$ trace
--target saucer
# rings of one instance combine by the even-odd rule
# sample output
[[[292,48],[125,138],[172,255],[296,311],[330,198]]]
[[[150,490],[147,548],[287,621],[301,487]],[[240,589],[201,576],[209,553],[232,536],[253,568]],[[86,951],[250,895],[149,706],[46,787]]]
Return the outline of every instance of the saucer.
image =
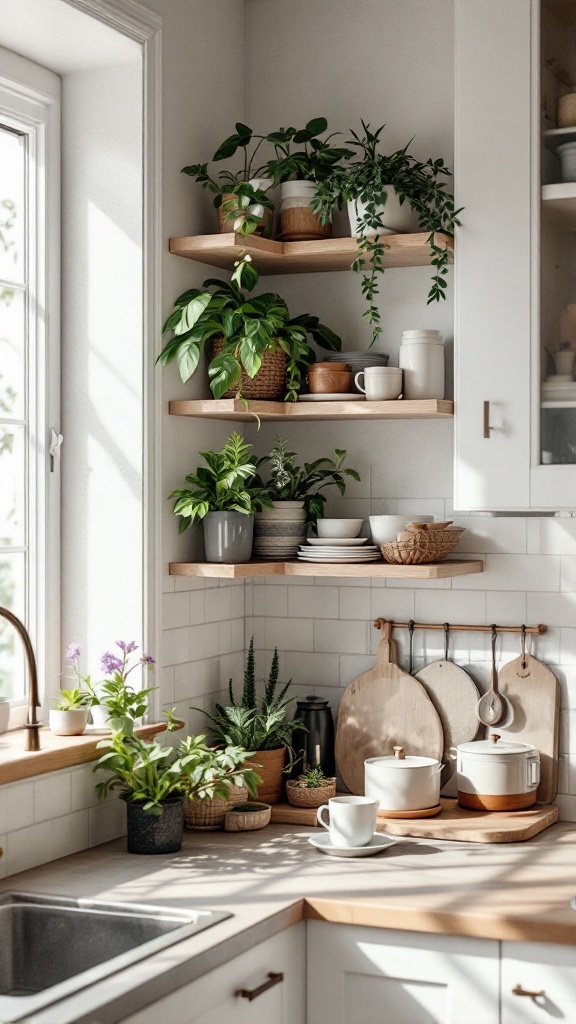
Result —
[[[378,853],[395,844],[396,840],[392,837],[381,833],[374,833],[374,834],[368,845],[359,847],[341,847],[332,845],[329,834],[327,832],[321,835],[309,837],[308,842],[327,855],[338,857],[363,857],[372,855]]]

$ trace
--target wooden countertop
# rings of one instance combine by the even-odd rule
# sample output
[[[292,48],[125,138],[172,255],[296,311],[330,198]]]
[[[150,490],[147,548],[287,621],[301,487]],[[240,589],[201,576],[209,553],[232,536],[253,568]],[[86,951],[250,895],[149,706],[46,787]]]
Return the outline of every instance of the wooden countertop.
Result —
[[[186,834],[181,853],[169,857],[142,857],[126,855],[123,839],[4,880],[0,890],[23,890],[180,907],[201,907],[229,911],[233,916],[199,934],[31,1018],[29,1024],[84,1024],[96,1020],[110,1024],[199,976],[305,917],[340,923],[516,941],[533,941],[576,945],[576,912],[569,907],[576,890],[576,825],[562,822],[526,843],[487,845],[442,842],[435,840],[399,839],[394,847],[376,857],[354,860],[331,859],[311,847],[306,839],[317,830],[278,824],[259,832]]]

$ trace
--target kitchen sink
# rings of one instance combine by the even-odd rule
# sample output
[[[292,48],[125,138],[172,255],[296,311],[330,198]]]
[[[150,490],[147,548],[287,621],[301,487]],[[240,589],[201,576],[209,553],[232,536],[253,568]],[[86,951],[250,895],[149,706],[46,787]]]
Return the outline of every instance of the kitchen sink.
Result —
[[[31,1013],[51,1004],[230,916],[226,913],[206,910],[174,910],[158,907],[14,892],[0,895],[0,1020],[3,1024],[21,1020]]]

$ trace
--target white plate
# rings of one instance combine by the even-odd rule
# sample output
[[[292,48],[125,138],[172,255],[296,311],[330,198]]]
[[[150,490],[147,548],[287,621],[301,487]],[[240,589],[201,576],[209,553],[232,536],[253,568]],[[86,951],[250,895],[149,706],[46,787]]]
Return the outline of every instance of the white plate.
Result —
[[[343,847],[333,846],[330,840],[329,832],[320,835],[309,837],[308,842],[315,847],[328,855],[338,857],[366,857],[380,852],[395,844],[396,840],[392,837],[384,834],[375,833],[367,846],[359,847]]]
[[[309,394],[299,395],[298,402],[347,401],[366,401],[364,394],[352,393],[342,393],[340,394],[329,393],[325,394]]]
[[[307,544],[315,546],[318,546],[334,548],[340,547],[362,545],[366,543],[369,538],[343,538],[339,539],[321,538],[307,538]]]
[[[315,564],[328,563],[340,564],[363,563],[378,561],[382,560],[381,556],[377,554],[367,557],[354,556],[349,558],[345,558],[337,555],[313,558],[304,556],[299,554],[297,559],[309,563]]]
[[[320,548],[310,547],[306,545],[299,545],[300,551],[307,554],[321,556],[325,554],[331,554],[338,553],[344,556],[354,554],[373,554],[379,549],[376,545],[372,545],[364,547],[350,547],[344,548],[333,546],[328,546]]]

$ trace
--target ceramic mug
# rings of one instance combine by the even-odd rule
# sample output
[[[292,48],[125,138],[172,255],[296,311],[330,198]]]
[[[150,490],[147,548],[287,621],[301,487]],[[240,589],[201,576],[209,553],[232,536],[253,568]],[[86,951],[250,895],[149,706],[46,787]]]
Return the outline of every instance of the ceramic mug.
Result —
[[[375,832],[378,802],[370,797],[350,795],[330,798],[327,804],[322,805],[317,812],[317,822],[329,831],[331,844],[336,847],[355,847],[368,846]],[[324,819],[322,813],[329,810],[330,820],[328,824]]]
[[[366,395],[367,401],[384,401],[397,399],[402,391],[402,371],[396,367],[389,367],[375,366],[366,368],[355,375],[355,383],[357,388]],[[364,378],[364,384],[360,383],[360,378]]]

